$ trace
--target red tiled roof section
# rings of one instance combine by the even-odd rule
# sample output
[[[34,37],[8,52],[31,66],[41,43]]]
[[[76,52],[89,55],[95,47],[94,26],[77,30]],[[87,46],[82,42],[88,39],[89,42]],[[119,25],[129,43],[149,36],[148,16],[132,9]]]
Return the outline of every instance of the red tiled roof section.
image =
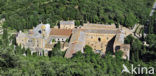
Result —
[[[71,58],[72,57],[75,52],[76,54],[76,51],[74,51],[75,46],[76,48],[75,43],[71,44],[71,45],[66,52],[65,57],[67,58]]]
[[[50,35],[63,36],[70,36],[72,34],[72,30],[70,29],[60,29],[52,28],[50,34]]]

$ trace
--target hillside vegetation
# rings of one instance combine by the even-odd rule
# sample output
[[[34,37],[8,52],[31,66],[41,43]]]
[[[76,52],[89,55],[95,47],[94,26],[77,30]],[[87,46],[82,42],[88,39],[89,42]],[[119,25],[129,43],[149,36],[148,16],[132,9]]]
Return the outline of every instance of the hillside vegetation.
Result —
[[[79,25],[85,23],[83,22],[100,23],[112,23],[125,25],[127,27],[132,27],[136,22],[144,23],[146,19],[149,15],[154,0],[0,0],[0,18],[6,18],[6,26],[8,26],[17,30],[23,30],[25,27],[26,29],[34,27],[35,26],[41,22],[46,23],[50,23],[52,27],[53,26],[56,25],[61,20],[76,20],[76,25]]]
[[[156,13],[154,13],[152,17],[149,17],[149,13],[153,4],[154,0],[0,0],[0,19],[5,17],[6,21],[3,25],[5,27],[3,28],[4,32],[0,40],[0,76],[140,76],[138,75],[145,76],[155,76],[155,74],[148,75],[145,71],[143,74],[130,74],[126,72],[122,73],[124,63],[130,71],[132,64],[135,67],[152,67],[156,68],[156,50],[156,28]],[[60,43],[56,44],[55,48],[53,48],[51,54],[48,56],[38,56],[37,54],[29,55],[31,54],[29,49],[22,48],[21,46],[17,46],[16,41],[16,35],[10,35],[10,28],[18,31],[21,30],[26,30],[35,26],[41,22],[46,23],[50,23],[52,26],[57,25],[60,20],[76,20],[76,26],[85,23],[83,22],[102,23],[112,23],[121,24],[127,27],[131,27],[138,22],[148,27],[147,30],[142,32],[142,38],[136,38],[130,35],[125,38],[125,44],[130,44],[131,47],[130,52],[130,60],[123,60],[121,57],[123,53],[119,51],[112,55],[116,56],[114,58],[109,51],[104,55],[106,56],[101,56],[93,52],[91,47],[87,46],[84,49],[84,53],[78,52],[71,58],[68,59],[64,57],[65,52],[62,52],[60,47],[61,47]],[[146,37],[144,36],[144,32],[148,33]],[[146,46],[143,41],[147,42]]]

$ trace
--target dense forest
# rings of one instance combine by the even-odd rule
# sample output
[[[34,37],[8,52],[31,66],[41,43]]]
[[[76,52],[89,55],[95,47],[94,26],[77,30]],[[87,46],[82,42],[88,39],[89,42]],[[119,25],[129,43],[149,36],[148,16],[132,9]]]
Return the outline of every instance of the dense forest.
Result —
[[[123,70],[123,63],[130,69],[132,63],[135,67],[139,65],[145,67],[152,67],[156,68],[156,37],[156,22],[156,13],[151,17],[149,17],[149,13],[153,4],[154,0],[0,0],[0,18],[5,18],[6,20],[4,24],[3,23],[4,28],[4,32],[0,41],[0,76],[58,76],[140,76],[134,74],[124,73],[120,72]],[[140,38],[136,38],[130,35],[125,38],[125,42],[131,45],[130,61],[125,60],[121,59],[122,53],[120,51],[115,53],[115,57],[113,57],[111,53],[108,52],[105,56],[101,56],[98,54],[93,53],[92,48],[86,45],[85,49],[83,54],[79,52],[75,54],[72,58],[68,59],[64,57],[65,52],[60,51],[60,43],[56,44],[56,47],[52,49],[53,52],[48,56],[39,56],[36,54],[30,55],[30,50],[23,48],[20,46],[16,46],[16,38],[15,40],[16,35],[11,35],[7,32],[10,31],[5,27],[10,27],[11,29],[15,29],[18,31],[23,29],[27,29],[31,28],[35,26],[41,22],[46,23],[50,23],[51,27],[58,24],[59,20],[76,20],[76,24],[79,25],[83,24],[84,22],[99,23],[113,23],[125,25],[127,27],[133,27],[134,24],[137,23],[143,24],[148,27],[146,33],[147,31],[147,36],[143,36]],[[143,41],[146,41],[149,46],[144,45]],[[141,74],[141,76],[153,76],[146,74]]]
[[[19,31],[20,30],[31,28],[42,22],[45,23],[50,23],[52,27],[53,26],[58,24],[60,20],[76,20],[76,25],[81,25],[86,22],[97,23],[109,23],[121,24],[127,27],[133,27],[135,23],[139,23],[144,24],[146,19],[148,18],[151,8],[153,4],[154,0],[0,0],[0,18],[5,18],[7,23],[6,26],[8,26]]]

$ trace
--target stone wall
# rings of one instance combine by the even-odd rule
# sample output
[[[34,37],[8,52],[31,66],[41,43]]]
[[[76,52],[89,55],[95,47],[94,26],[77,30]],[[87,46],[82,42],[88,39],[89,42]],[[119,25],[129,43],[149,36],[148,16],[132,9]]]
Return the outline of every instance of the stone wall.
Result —
[[[86,40],[86,45],[88,45],[92,47],[94,51],[95,52],[101,50],[101,53],[105,54],[106,50],[106,49],[108,46],[109,41],[112,40],[115,35],[116,34],[105,34],[91,33],[86,33],[86,37],[85,40],[86,38],[85,42]]]
[[[73,21],[60,21],[60,29],[74,29],[75,27],[75,22]]]

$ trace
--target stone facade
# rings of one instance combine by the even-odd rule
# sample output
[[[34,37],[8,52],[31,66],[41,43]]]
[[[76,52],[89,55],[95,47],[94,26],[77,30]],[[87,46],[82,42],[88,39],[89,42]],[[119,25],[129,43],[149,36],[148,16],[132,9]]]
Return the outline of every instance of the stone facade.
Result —
[[[17,34],[16,41],[18,45],[25,48],[28,48],[33,52],[31,53],[35,52],[39,52],[37,53],[42,54],[43,50],[46,51],[43,53],[47,53],[47,52],[52,50],[53,46],[59,41],[61,42],[65,42],[70,37],[72,33],[72,30],[70,29],[66,29],[54,28],[50,28],[50,25],[48,24],[38,24],[40,25],[36,25],[38,26],[34,28],[29,30],[28,33],[24,33],[21,31]],[[66,47],[67,44],[64,44],[64,48],[63,46],[62,49],[65,50],[67,49],[67,45]],[[54,39],[54,43],[53,41]]]
[[[75,22],[73,21],[60,21],[60,29],[74,29],[75,27]]]
[[[22,47],[31,49],[32,52],[37,52],[42,53],[42,52],[44,49],[46,44],[48,44],[48,40],[50,39],[48,39],[50,32],[50,25],[48,24],[39,24],[37,27],[32,30],[28,30],[30,31],[27,33],[23,33],[21,30],[17,35],[16,40],[17,44],[22,46]]]
[[[123,54],[122,58],[125,59],[129,60],[130,58],[130,44],[122,44],[121,46],[120,44],[120,49],[123,53]]]
[[[41,55],[43,50],[46,52],[51,51],[55,44],[59,41],[61,42],[61,50],[65,51],[66,50],[67,50],[65,56],[67,58],[69,58],[73,56],[76,52],[81,51],[83,54],[84,50],[83,50],[86,44],[92,47],[94,52],[96,53],[100,53],[102,55],[106,54],[106,51],[113,51],[114,53],[119,50],[122,50],[124,54],[123,57],[125,59],[129,59],[130,47],[128,44],[124,44],[125,33],[124,32],[122,29],[118,28],[113,24],[111,25],[97,24],[93,24],[89,23],[85,24],[79,28],[75,28],[75,26],[74,21],[60,21],[60,27],[58,28],[50,28],[50,25],[48,24],[40,24],[35,28],[31,29],[28,33],[19,32],[16,38],[17,42],[17,44],[23,46],[21,47],[29,48],[34,52],[39,52]],[[70,40],[68,44],[67,39]],[[53,41],[54,39],[54,43]]]
[[[90,33],[86,33],[86,37],[85,40],[86,38],[85,42],[86,40],[86,45],[87,45],[91,46],[96,53],[100,52],[101,53],[105,54],[106,50],[107,47],[111,45],[107,44],[110,42],[108,41],[111,41],[115,35],[116,34],[104,34]]]
[[[106,51],[111,51],[112,49],[114,53],[119,50],[123,50],[124,53],[123,58],[125,59],[129,59],[129,52],[130,46],[126,45],[124,45],[124,31],[122,29],[116,28],[114,24],[110,25],[96,24],[92,24],[88,23],[83,25],[80,29],[76,29],[73,31],[76,31],[72,33],[73,37],[72,35],[69,46],[65,55],[65,57],[69,58],[73,56],[73,54],[79,51],[81,51],[83,54],[83,47],[84,49],[85,45],[88,45],[92,47],[94,52],[96,53],[100,53],[102,55],[106,54]],[[118,46],[122,48],[116,49],[114,48],[117,48]],[[124,46],[124,50],[123,48]]]
[[[56,42],[60,41],[61,42],[65,42],[68,38],[69,40],[70,35],[71,37],[72,31],[71,29],[58,29],[52,28],[51,31],[50,36],[53,41],[53,38]]]

